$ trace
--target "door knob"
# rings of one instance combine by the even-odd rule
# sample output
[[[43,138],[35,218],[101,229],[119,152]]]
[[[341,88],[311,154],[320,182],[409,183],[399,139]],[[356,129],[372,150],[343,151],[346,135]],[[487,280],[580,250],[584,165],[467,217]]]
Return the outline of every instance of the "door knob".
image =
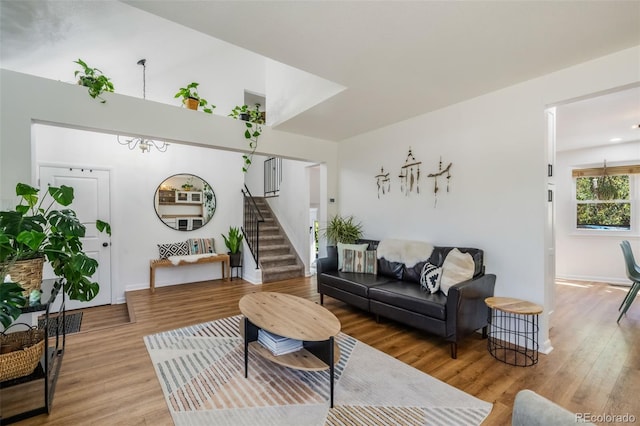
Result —
[[[105,242],[101,245],[104,247],[108,247],[109,243]]]

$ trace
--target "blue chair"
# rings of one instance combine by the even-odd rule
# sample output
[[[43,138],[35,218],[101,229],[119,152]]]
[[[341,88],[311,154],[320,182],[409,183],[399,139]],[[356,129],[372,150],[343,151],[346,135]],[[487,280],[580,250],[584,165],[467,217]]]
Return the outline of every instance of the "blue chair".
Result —
[[[633,283],[630,290],[625,297],[619,309],[623,309],[617,321],[619,323],[620,319],[627,311],[635,299],[640,289],[640,268],[635,261],[630,243],[625,240],[620,245],[624,255],[627,276]]]

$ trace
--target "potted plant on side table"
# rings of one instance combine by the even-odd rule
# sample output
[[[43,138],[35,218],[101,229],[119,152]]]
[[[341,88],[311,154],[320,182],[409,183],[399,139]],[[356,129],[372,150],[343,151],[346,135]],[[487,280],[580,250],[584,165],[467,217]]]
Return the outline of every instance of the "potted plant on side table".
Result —
[[[0,319],[15,318],[19,311],[21,301],[17,298],[16,288],[12,284],[19,284],[25,292],[24,297],[28,297],[33,290],[39,290],[42,274],[42,267],[44,260],[50,263],[56,276],[63,279],[64,290],[71,300],[90,301],[99,293],[99,284],[90,280],[98,266],[98,262],[84,253],[81,239],[85,236],[86,229],[73,210],[66,208],[59,210],[55,208],[56,203],[63,207],[69,206],[74,199],[73,188],[63,185],[59,187],[48,186],[46,193],[40,198],[38,189],[19,182],[16,187],[16,194],[21,200],[14,210],[0,211],[0,269],[2,273],[0,310],[6,317],[0,315]],[[111,235],[110,224],[99,220],[96,224],[97,229]],[[21,274],[25,268],[35,270],[36,276],[32,277]],[[11,277],[10,282],[4,283],[7,274]],[[12,296],[5,299],[5,293]]]
[[[241,263],[242,257],[241,248],[243,237],[243,235],[239,228],[235,227],[230,227],[227,237],[223,233],[222,235],[230,257],[230,267],[239,267],[243,264]]]

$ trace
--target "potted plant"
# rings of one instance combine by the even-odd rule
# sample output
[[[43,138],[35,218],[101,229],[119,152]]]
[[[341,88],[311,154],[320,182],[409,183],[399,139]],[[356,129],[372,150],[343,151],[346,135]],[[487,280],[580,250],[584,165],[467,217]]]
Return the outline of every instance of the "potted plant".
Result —
[[[336,215],[331,217],[324,231],[324,235],[327,241],[328,248],[337,245],[337,243],[349,244],[353,244],[362,237],[362,224],[358,222],[357,224],[353,216],[344,217]]]
[[[213,110],[216,106],[212,104],[210,106],[207,100],[199,96],[197,89],[200,84],[196,82],[192,82],[185,87],[180,88],[176,94],[175,94],[174,98],[181,98],[184,105],[189,109],[198,110],[198,107],[202,107],[204,112],[207,113],[212,114]]]
[[[230,227],[227,237],[223,234],[222,234],[225,244],[228,250],[228,254],[230,255],[230,267],[237,267],[241,266],[241,246],[243,238],[243,235],[239,228],[235,227]]]
[[[185,191],[191,191],[193,188],[193,177],[190,177],[186,182],[181,185],[181,188]]]
[[[56,203],[63,207],[69,206],[74,199],[73,188],[63,185],[59,187],[50,186],[40,199],[38,189],[19,182],[16,187],[16,195],[20,197],[20,202],[14,210],[0,211],[0,266],[2,270],[2,294],[6,293],[15,294],[15,286],[5,287],[4,279],[8,273],[14,282],[18,282],[27,293],[33,290],[24,285],[23,281],[15,272],[17,265],[31,263],[42,264],[45,260],[50,263],[56,276],[64,279],[64,290],[71,300],[90,301],[99,293],[99,284],[90,280],[98,266],[98,262],[84,254],[81,239],[85,234],[86,228],[78,219],[74,211],[67,208],[59,210],[54,207]],[[110,224],[99,220],[96,224],[97,229],[111,235]],[[36,278],[37,283],[41,281],[42,269],[40,265],[40,278]],[[15,306],[17,300],[13,298],[11,303]],[[1,299],[5,304],[9,299]],[[6,304],[0,307],[4,311]]]
[[[265,122],[265,113],[260,111],[260,104],[256,103],[252,109],[246,105],[238,106],[234,107],[229,116],[235,119],[240,119],[246,122],[246,127],[244,133],[244,138],[249,141],[250,154],[246,155],[243,155],[243,172],[246,172],[251,165],[253,155],[257,148],[258,139],[262,132],[262,126]]]
[[[74,74],[78,80],[78,84],[87,87],[90,96],[95,99],[95,98],[99,99],[101,103],[105,103],[107,101],[100,96],[103,92],[113,92],[114,88],[113,84],[108,77],[104,76],[99,69],[90,67],[82,60],[80,59],[73,62],[79,65],[84,69],[80,70],[76,70]]]

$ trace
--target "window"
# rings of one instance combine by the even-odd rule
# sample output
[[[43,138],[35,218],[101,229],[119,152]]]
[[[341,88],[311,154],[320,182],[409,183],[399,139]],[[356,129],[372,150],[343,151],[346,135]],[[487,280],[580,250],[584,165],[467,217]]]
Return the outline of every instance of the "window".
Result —
[[[575,199],[576,229],[581,231],[596,230],[594,232],[631,231],[637,234],[640,230],[640,164],[608,167],[605,162],[604,167],[583,169],[575,169],[571,172],[574,179]]]
[[[577,177],[575,181],[576,195],[576,228],[581,229],[587,229],[610,230],[627,231],[631,230],[631,192],[630,187],[631,175],[611,175],[605,174],[597,177]]]

